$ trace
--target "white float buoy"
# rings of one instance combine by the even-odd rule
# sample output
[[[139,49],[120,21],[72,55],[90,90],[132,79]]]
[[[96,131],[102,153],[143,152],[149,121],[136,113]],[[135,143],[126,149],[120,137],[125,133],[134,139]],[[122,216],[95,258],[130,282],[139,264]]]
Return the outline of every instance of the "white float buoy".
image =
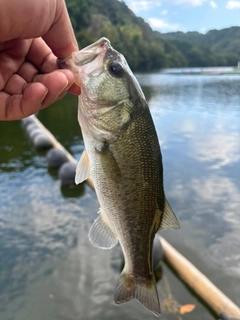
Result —
[[[28,133],[32,141],[37,135],[42,134],[42,131],[38,128],[36,128],[38,127],[34,128]]]
[[[48,151],[46,156],[49,168],[50,167],[59,167],[64,164],[64,163],[68,161],[68,159],[66,153],[62,150],[57,148],[53,148]]]
[[[34,137],[33,141],[34,147],[38,150],[45,150],[53,147],[53,145],[51,141],[47,135],[43,133],[40,133],[40,134]]]
[[[32,116],[25,118],[21,120],[23,127],[25,127],[25,128],[29,125],[33,123],[35,124],[34,120]]]
[[[75,176],[77,164],[76,162],[65,162],[60,168],[58,174],[59,179],[61,180],[61,184],[64,185],[69,185],[76,186],[75,181]]]
[[[26,126],[25,127],[26,132],[30,135],[31,132],[39,128],[37,126],[36,124],[32,122],[33,123],[30,123]]]

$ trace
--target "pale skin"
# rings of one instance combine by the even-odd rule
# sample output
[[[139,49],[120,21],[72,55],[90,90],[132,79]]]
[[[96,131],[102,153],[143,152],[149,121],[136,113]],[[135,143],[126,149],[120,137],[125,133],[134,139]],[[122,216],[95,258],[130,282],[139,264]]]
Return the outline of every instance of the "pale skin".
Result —
[[[15,120],[24,118],[50,105],[55,101],[60,99],[68,92],[75,94],[79,94],[80,90],[78,86],[74,84],[74,75],[70,70],[60,69],[58,63],[58,58],[61,59],[67,58],[74,51],[78,51],[78,47],[67,11],[64,0],[0,0],[0,100],[0,120]]]

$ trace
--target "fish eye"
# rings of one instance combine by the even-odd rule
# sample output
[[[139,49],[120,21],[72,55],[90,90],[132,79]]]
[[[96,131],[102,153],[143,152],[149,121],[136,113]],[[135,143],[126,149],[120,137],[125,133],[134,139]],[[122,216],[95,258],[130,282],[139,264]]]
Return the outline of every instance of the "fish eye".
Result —
[[[111,62],[113,63],[110,63],[108,68],[111,75],[115,77],[119,77],[118,78],[122,77],[124,73],[124,69],[123,69],[122,65],[116,62]]]

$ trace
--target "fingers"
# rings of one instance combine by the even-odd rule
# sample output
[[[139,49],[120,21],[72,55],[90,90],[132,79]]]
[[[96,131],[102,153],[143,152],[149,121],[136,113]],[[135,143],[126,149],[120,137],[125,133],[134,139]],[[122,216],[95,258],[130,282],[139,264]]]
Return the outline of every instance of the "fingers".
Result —
[[[23,64],[18,72],[20,74],[25,78],[27,82],[31,82],[31,78],[34,74],[34,72],[37,73],[40,71],[42,73],[49,73],[54,71],[55,70],[59,70],[59,66],[57,57],[54,55],[48,46],[43,40],[42,38],[37,38],[32,40],[32,44],[30,48],[26,57],[26,58],[28,62]],[[71,91],[71,93],[75,94],[79,94],[79,89],[76,90]],[[78,87],[74,86],[75,89]],[[29,65],[32,64],[32,66]]]
[[[9,94],[11,95],[18,94],[22,94],[23,87],[26,85],[26,81],[21,77],[17,74],[14,74],[9,80],[4,88],[4,92]]]
[[[27,61],[21,65],[21,66],[18,71],[18,75],[22,77],[27,83],[31,83],[33,79],[39,72],[39,70],[31,63]]]
[[[11,40],[13,41],[9,41],[6,43],[2,44],[0,52],[0,90],[2,90],[5,86],[7,82],[14,73],[16,73],[23,62],[24,61],[24,57],[29,48],[31,44],[31,40]]]
[[[38,75],[34,78],[34,82],[39,82],[43,84],[47,89],[48,87],[48,92],[42,104],[41,108],[43,108],[51,104],[57,100],[65,95],[70,87],[71,87],[74,81],[74,75],[68,70],[58,70],[49,74],[39,75]]]
[[[80,89],[80,88],[77,84],[73,83],[73,85],[69,88],[68,92],[74,95],[80,95],[81,90]]]
[[[21,119],[35,113],[40,109],[44,108],[64,96],[68,90],[72,85],[74,81],[74,75],[68,70],[58,70],[49,74],[41,75],[36,75],[34,79],[34,83],[24,85],[23,80],[20,76],[12,78],[6,86],[7,90],[0,92],[0,120],[14,120]],[[11,95],[14,89],[14,86],[16,90],[13,95]]]
[[[30,62],[25,62],[20,68],[18,72],[18,73],[27,83],[31,83],[33,80],[34,78],[36,82],[36,75],[40,73],[39,72]],[[59,70],[58,68],[59,71],[67,75],[68,75],[67,78],[70,82],[67,86],[69,88],[68,92],[72,93],[70,94],[78,95],[80,94],[80,90],[79,86],[73,83],[71,86],[73,76],[72,78],[71,74],[69,78],[69,71],[64,69]],[[43,70],[45,67],[46,66],[43,66]],[[44,62],[47,63],[47,61]]]
[[[32,40],[32,43],[26,56],[26,60],[33,64],[41,73],[48,73],[53,71],[59,69],[59,67],[57,63],[57,59],[55,55],[53,54],[51,50],[42,38],[36,38]]]
[[[23,77],[24,77],[27,82],[31,82],[32,77],[39,72],[45,73],[49,73],[59,69],[59,67],[56,56],[52,53],[50,49],[47,45],[42,38],[32,39],[32,44],[27,55],[28,62],[24,63],[20,69],[18,73]],[[78,95],[80,94],[80,89],[78,85],[74,84],[66,86],[70,89],[68,90],[71,94]],[[61,71],[69,74],[69,71],[65,70],[66,69],[61,69]]]
[[[16,120],[24,118],[28,116],[37,112],[41,106],[43,101],[45,97],[48,92],[46,87],[40,83],[35,83],[26,87],[24,91],[23,95],[19,94],[11,95],[5,92],[0,92],[0,120]]]

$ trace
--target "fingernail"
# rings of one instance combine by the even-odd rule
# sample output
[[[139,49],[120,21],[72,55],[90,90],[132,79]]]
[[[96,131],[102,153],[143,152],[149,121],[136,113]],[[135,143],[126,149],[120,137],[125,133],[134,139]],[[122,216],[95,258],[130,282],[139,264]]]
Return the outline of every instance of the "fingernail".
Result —
[[[44,95],[43,95],[39,103],[39,109],[41,109],[43,102],[46,97],[48,93],[48,91],[47,89]]]

